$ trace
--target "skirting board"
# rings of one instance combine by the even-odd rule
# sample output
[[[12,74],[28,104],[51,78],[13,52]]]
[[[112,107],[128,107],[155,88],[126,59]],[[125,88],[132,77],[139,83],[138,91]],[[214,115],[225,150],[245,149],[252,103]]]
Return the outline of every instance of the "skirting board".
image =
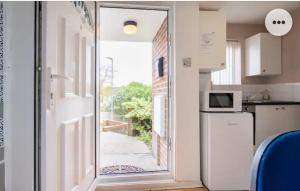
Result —
[[[203,187],[201,181],[189,182],[177,182],[173,180],[158,180],[156,181],[148,181],[130,182],[124,183],[126,182],[118,183],[107,183],[99,184],[99,182],[95,181],[89,190],[90,191],[111,191],[115,190],[122,191],[131,191],[152,190],[173,189],[192,188],[199,187]]]

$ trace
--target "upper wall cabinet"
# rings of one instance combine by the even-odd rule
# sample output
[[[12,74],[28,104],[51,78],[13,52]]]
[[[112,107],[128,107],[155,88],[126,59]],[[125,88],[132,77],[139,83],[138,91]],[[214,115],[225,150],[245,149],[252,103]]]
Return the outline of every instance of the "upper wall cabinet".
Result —
[[[281,38],[272,35],[268,33],[259,33],[246,39],[245,46],[245,64],[246,62],[245,70],[246,76],[258,76],[273,75],[277,75],[281,74]]]
[[[208,72],[213,71],[225,69],[226,53],[226,16],[222,13],[218,11],[200,11],[200,41],[200,71],[204,72]]]

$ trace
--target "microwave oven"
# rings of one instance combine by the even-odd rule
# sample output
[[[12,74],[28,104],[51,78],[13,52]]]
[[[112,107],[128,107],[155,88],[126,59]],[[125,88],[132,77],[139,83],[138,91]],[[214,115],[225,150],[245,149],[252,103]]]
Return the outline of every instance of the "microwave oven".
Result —
[[[203,91],[200,96],[201,102],[201,111],[212,112],[238,112],[242,111],[242,92],[240,91]]]

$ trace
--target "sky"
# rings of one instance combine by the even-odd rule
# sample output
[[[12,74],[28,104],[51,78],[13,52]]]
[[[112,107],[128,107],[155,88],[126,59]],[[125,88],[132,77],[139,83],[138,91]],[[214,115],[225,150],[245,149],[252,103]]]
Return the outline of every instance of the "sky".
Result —
[[[137,42],[115,41],[100,41],[100,55],[102,62],[105,57],[109,57],[113,59],[114,77],[113,83],[114,87],[118,87],[122,86],[127,85],[131,82],[135,81],[136,82],[140,82],[144,84],[151,85],[152,81],[152,42]]]

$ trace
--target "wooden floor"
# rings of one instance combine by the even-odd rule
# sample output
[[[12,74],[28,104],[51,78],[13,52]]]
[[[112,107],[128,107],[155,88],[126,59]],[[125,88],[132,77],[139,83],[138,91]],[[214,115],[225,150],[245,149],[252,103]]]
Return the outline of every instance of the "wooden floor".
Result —
[[[177,189],[173,190],[175,189],[171,190],[165,190],[168,191],[209,191],[205,188],[191,188],[189,189]]]

